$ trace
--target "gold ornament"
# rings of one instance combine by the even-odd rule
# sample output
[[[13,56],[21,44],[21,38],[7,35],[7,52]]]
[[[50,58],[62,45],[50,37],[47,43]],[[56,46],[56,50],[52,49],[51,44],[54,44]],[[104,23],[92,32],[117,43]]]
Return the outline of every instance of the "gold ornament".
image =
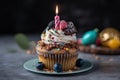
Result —
[[[100,32],[99,36],[100,38],[101,44],[104,46],[106,46],[110,48],[115,49],[119,47],[120,47],[120,32],[114,28],[108,27],[110,28],[107,28]]]
[[[120,41],[115,39],[111,39],[107,41],[107,43],[108,47],[112,49],[116,49],[119,48],[120,44]]]

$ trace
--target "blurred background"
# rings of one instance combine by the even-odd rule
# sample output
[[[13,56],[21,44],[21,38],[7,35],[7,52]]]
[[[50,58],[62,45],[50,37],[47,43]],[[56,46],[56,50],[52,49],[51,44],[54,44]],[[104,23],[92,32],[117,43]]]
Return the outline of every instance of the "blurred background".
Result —
[[[81,34],[90,29],[97,28],[98,28],[101,30],[106,27],[114,27],[120,30],[120,0],[72,0],[74,1],[68,0],[70,1],[64,0],[1,0],[0,2],[1,6],[0,19],[0,27],[1,27],[0,31],[0,35],[13,34],[19,33],[32,34],[41,34],[41,33],[46,27],[48,23],[49,22],[54,19],[55,13],[55,8],[56,4],[59,4],[59,9],[60,13],[59,14],[62,20],[63,19],[64,19],[68,21],[73,21],[78,30]]]

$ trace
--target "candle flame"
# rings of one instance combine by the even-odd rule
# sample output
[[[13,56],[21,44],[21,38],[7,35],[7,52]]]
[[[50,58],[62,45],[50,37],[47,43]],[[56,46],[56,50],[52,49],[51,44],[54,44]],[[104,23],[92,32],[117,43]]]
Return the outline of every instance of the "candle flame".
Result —
[[[58,5],[56,5],[56,14],[58,14]]]

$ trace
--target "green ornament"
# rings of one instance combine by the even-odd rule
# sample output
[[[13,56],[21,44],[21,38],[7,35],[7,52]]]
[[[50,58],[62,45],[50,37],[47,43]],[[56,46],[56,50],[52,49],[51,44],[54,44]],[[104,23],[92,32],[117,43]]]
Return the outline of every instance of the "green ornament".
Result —
[[[18,34],[16,34],[15,37],[16,42],[19,46],[20,48],[25,49],[25,50],[30,48],[30,43],[28,39],[24,34],[20,33]]]
[[[81,40],[83,45],[87,45],[94,44],[96,41],[98,35],[98,31],[100,30],[96,29],[93,29],[95,30],[91,30],[87,32],[82,36]]]

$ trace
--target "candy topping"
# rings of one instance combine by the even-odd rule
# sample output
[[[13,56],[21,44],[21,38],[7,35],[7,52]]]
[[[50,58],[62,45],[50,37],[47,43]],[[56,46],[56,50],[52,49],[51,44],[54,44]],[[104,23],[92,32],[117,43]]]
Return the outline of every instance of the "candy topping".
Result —
[[[77,31],[73,23],[74,22],[68,22],[68,25],[66,29],[64,30],[65,34],[66,35],[70,35],[76,32],[77,32]]]
[[[70,49],[68,48],[63,48],[67,51]]]
[[[67,22],[65,20],[61,20],[60,23],[60,29],[62,30],[66,28],[67,28]]]

